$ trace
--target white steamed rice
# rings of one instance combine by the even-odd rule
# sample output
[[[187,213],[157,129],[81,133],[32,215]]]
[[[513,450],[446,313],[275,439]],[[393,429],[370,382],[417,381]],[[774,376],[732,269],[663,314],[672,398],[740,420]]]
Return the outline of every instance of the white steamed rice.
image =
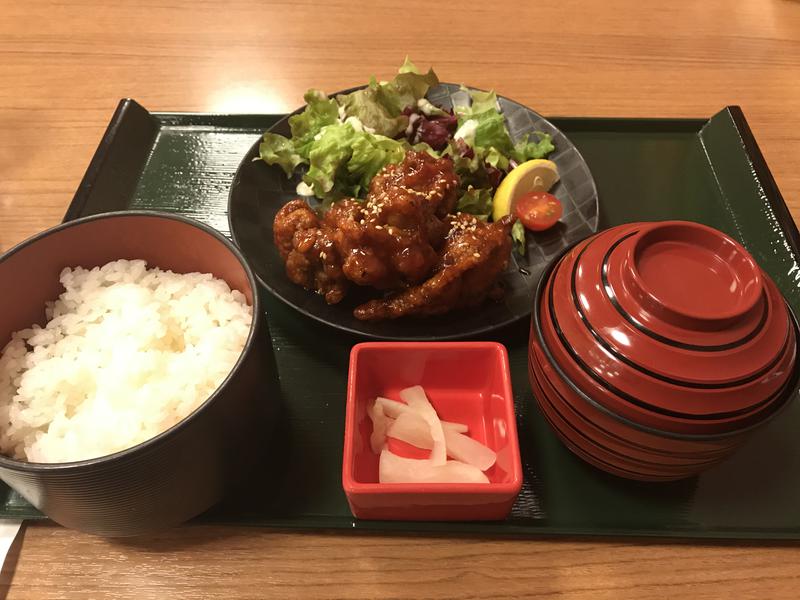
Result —
[[[178,423],[210,396],[232,369],[243,349],[253,317],[244,295],[209,274],[182,274],[147,268],[144,260],[119,260],[94,269],[65,268],[59,278],[66,291],[46,306],[47,324],[15,332],[0,357],[0,452],[19,459],[49,463],[81,460],[105,455],[139,444]]]

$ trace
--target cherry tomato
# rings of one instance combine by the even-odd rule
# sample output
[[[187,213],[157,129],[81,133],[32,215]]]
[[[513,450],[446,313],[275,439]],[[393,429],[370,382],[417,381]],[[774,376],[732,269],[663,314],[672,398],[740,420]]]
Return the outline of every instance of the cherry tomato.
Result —
[[[515,201],[514,212],[526,228],[533,231],[540,231],[545,230],[555,225],[562,216],[563,210],[561,202],[552,194],[545,192],[538,191],[524,194]]]

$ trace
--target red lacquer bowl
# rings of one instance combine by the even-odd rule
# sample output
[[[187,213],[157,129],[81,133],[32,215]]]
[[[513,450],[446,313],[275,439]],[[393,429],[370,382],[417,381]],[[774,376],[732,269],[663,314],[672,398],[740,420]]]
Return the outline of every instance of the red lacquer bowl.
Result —
[[[701,434],[706,435],[724,433],[733,429],[740,429],[760,420],[776,408],[775,404],[782,396],[781,389],[749,410],[727,416],[697,418],[675,410],[665,409],[655,410],[648,397],[627,393],[619,386],[616,378],[620,371],[614,368],[606,370],[588,368],[586,362],[577,362],[575,349],[559,336],[552,326],[551,314],[547,302],[542,302],[540,309],[543,338],[556,363],[565,373],[567,378],[610,412],[652,429],[683,434]],[[601,348],[592,348],[595,356],[605,357]],[[683,390],[674,387],[675,398],[680,400]]]
[[[687,477],[718,462],[736,449],[750,433],[783,408],[797,386],[796,349],[796,324],[776,286],[740,245],[717,231],[697,223],[671,222],[620,226],[584,240],[552,263],[539,284],[532,322],[529,356],[529,375],[543,413],[572,450],[592,463],[626,477],[654,480]],[[679,273],[686,275],[690,293],[672,288]],[[710,282],[706,292],[698,291],[703,281]],[[697,298],[704,306],[693,306],[692,298]]]
[[[677,479],[687,477],[710,467],[727,457],[744,441],[746,434],[703,439],[684,439],[661,436],[649,431],[645,431],[607,415],[575,394],[546,363],[542,365],[531,363],[529,367],[529,373],[538,403],[543,413],[548,413],[551,424],[555,421],[552,415],[553,410],[559,413],[562,423],[557,432],[561,438],[568,437],[571,442],[570,447],[576,445],[605,464],[615,466],[622,476],[644,480]],[[563,427],[563,422],[569,423],[569,428]]]
[[[661,375],[648,367],[644,357],[635,361],[618,352],[575,312],[555,307],[555,312],[549,312],[553,305],[549,303],[545,310],[550,320],[545,325],[554,345],[562,345],[576,365],[576,378],[588,377],[611,393],[610,408],[622,412],[631,412],[638,406],[652,413],[653,425],[668,427],[668,423],[675,419],[695,419],[700,427],[709,431],[724,429],[741,419],[747,419],[755,410],[767,407],[767,403],[782,387],[791,370],[795,356],[794,334],[791,329],[784,332],[779,352],[761,372],[730,383],[695,383]],[[565,292],[559,285],[560,268],[547,290],[550,300],[561,296]],[[670,355],[654,353],[647,358],[655,363],[660,356],[662,364],[668,361]],[[619,330],[611,332],[611,336],[623,337]],[[717,362],[725,362],[725,356],[716,356]],[[621,397],[623,401],[615,401],[614,397]]]
[[[695,231],[695,226],[678,222],[663,225],[641,224],[612,229],[581,244],[565,256],[555,268],[543,301],[546,317],[543,326],[555,352],[563,348],[578,371],[572,378],[586,377],[624,401],[625,405],[609,406],[612,410],[626,412],[636,406],[652,412],[652,426],[669,428],[671,419],[691,419],[698,423],[697,432],[713,432],[735,427],[740,418],[745,423],[757,409],[768,409],[767,404],[783,386],[791,371],[795,357],[795,341],[785,303],[771,280],[759,273],[760,295],[743,313],[754,310],[768,313],[757,334],[738,345],[719,349],[681,346],[664,339],[656,339],[635,326],[633,318],[624,316],[608,299],[623,295],[624,290],[614,291],[601,277],[605,269],[597,265],[624,246],[608,252],[621,239],[635,241],[642,231],[661,240],[670,235]],[[726,247],[735,243],[719,232]],[[743,303],[737,296],[730,305],[742,307]],[[703,235],[711,235],[706,227],[697,225]],[[696,260],[704,260],[705,245]],[[730,310],[725,320],[730,325]]]
[[[607,448],[625,456],[651,463],[679,465],[687,465],[707,462],[727,453],[729,448],[736,445],[736,440],[731,436],[695,440],[665,437],[639,430],[596,409],[591,405],[586,403],[565,384],[544,359],[537,348],[537,361],[545,361],[542,363],[533,361],[529,364],[530,374],[536,377],[545,393],[545,399],[567,420],[575,427]]]
[[[608,472],[627,478],[648,481],[667,481],[684,478],[702,467],[693,467],[689,465],[668,465],[636,459],[609,449],[590,436],[583,432],[566,419],[548,402],[546,393],[539,387],[538,403],[541,411],[550,426],[567,447],[580,457]],[[536,380],[534,375],[532,386],[536,389]]]

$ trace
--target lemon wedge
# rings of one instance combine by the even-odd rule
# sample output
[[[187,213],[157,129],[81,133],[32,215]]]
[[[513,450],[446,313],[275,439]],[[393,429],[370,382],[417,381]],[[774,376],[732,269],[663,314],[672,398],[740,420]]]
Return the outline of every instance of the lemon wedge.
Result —
[[[522,163],[510,171],[497,188],[493,200],[493,220],[497,221],[504,216],[511,213],[514,201],[523,194],[535,191],[548,191],[559,179],[558,169],[554,162],[544,159],[534,159]]]

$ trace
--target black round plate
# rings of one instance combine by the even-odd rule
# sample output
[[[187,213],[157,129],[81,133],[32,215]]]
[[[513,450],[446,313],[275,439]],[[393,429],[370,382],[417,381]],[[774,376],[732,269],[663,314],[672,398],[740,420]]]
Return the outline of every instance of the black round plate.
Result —
[[[437,317],[406,317],[391,321],[369,322],[360,321],[353,316],[354,307],[377,294],[365,290],[352,290],[339,305],[327,305],[322,297],[293,284],[286,277],[283,263],[273,243],[273,220],[280,207],[298,196],[295,190],[300,175],[288,180],[281,168],[258,161],[258,141],[245,156],[234,178],[229,197],[228,214],[230,229],[235,241],[249,261],[259,281],[270,293],[307,316],[336,328],[366,337],[393,340],[436,340],[475,337],[506,326],[529,315],[538,279],[549,260],[571,243],[598,231],[598,202],[596,186],[586,163],[574,145],[555,126],[532,110],[508,99],[499,96],[499,104],[512,137],[515,141],[525,134],[540,131],[551,133],[556,150],[549,158],[557,164],[561,179],[551,191],[563,202],[564,213],[560,223],[546,232],[528,235],[527,253],[524,257],[513,252],[508,269],[502,278],[507,292],[501,302],[488,301],[478,309],[453,311]],[[435,104],[446,107],[469,104],[469,96],[458,85],[443,83],[430,90],[427,97]],[[286,136],[290,134],[287,115],[270,130]]]

